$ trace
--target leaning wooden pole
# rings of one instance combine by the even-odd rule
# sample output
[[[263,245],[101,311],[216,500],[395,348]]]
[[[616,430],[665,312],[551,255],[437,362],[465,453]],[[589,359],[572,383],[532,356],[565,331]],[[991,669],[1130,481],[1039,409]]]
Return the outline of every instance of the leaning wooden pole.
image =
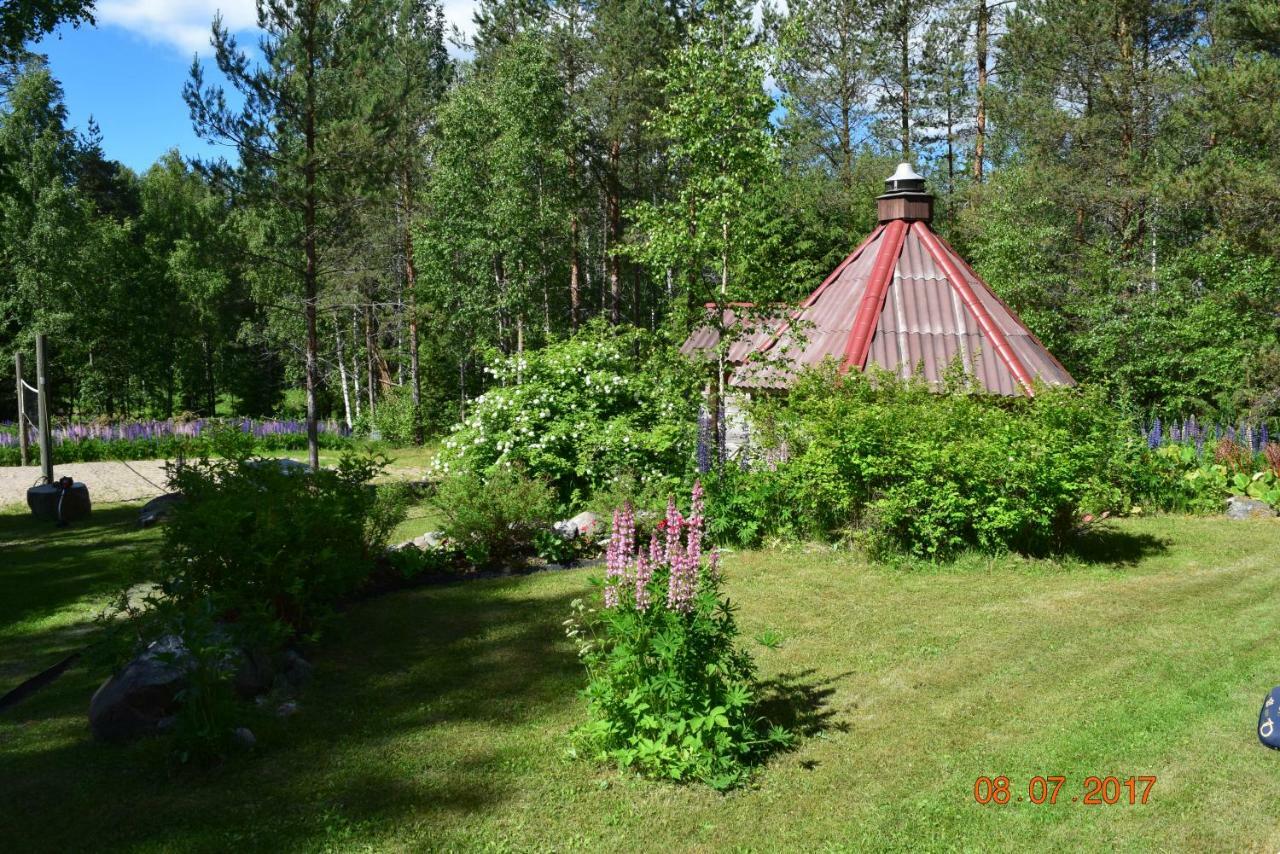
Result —
[[[17,402],[17,419],[20,455],[20,462],[23,467],[29,465],[29,450],[28,419],[26,413],[25,398],[26,390],[24,380],[24,362],[22,354],[19,352],[15,354],[15,367]]]
[[[48,365],[46,346],[46,335],[36,335],[37,383],[40,454],[43,482],[53,484],[52,442],[50,424],[47,375]]]

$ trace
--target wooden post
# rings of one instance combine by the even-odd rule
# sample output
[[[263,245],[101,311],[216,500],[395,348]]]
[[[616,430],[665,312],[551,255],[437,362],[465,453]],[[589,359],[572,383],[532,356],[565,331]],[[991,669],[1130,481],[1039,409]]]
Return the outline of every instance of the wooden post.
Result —
[[[46,347],[46,336],[42,334],[36,336],[37,380],[40,453],[43,481],[50,484],[54,482],[53,474],[52,449],[49,409],[47,374],[48,369]]]
[[[17,421],[19,432],[20,461],[22,466],[29,466],[29,439],[27,431],[28,425],[25,404],[24,367],[22,353],[18,351],[15,355],[15,365],[17,400]]]

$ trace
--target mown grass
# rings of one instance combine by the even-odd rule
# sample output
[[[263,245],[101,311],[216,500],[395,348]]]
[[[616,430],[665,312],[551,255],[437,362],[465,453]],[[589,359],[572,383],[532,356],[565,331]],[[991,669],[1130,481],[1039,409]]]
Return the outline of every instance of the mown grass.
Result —
[[[348,613],[344,630],[315,651],[316,676],[295,719],[254,719],[260,748],[210,772],[169,774],[162,741],[117,748],[89,741],[83,711],[99,677],[78,667],[0,719],[0,838],[19,841],[17,850],[124,849],[141,851],[491,849],[500,850],[632,850],[1049,849],[1277,850],[1280,756],[1259,746],[1254,731],[1259,701],[1280,678],[1280,523],[1156,518],[1119,521],[1075,556],[1057,561],[973,558],[948,568],[906,570],[867,565],[850,555],[802,548],[738,554],[728,558],[729,590],[765,680],[769,713],[803,733],[797,750],[774,758],[751,786],[722,797],[703,787],[653,783],[567,756],[567,733],[581,718],[581,673],[560,625],[573,598],[588,595],[590,569],[421,589],[365,602]],[[972,794],[976,776],[1008,775],[1016,798],[1035,774],[1067,777],[1058,805],[977,805]],[[1087,775],[1159,776],[1147,805],[1085,806],[1074,802]],[[769,629],[784,639],[772,650],[750,640]],[[7,658],[15,635],[8,632],[0,651]],[[7,585],[16,563],[2,562]]]
[[[84,645],[92,632],[94,618],[113,594],[143,579],[149,568],[138,558],[148,556],[158,541],[158,531],[137,528],[138,505],[103,505],[96,507],[90,519],[65,528],[33,520],[25,506],[18,505],[0,509],[0,695]]]

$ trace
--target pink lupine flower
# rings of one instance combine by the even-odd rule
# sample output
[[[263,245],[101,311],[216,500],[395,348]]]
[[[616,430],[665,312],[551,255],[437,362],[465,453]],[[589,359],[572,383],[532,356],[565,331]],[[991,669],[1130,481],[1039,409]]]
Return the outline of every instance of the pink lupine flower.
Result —
[[[643,611],[647,610],[650,604],[650,595],[648,587],[652,577],[653,567],[643,554],[638,554],[635,561],[635,605],[638,610]]]
[[[609,544],[606,551],[606,565],[604,597],[606,607],[617,607],[619,603],[619,586],[625,582],[633,548],[634,536],[634,513],[629,503],[620,510],[615,510]]]
[[[660,521],[650,538],[647,549],[635,542],[635,510],[629,503],[614,513],[613,527],[606,555],[605,605],[610,608],[622,606],[628,601],[642,612],[654,606],[651,587],[655,572],[665,568],[667,575],[666,608],[685,613],[691,613],[702,576],[704,524],[703,488],[697,482],[693,490],[690,516],[682,517],[673,498],[669,500],[665,518]],[[718,555],[714,551],[709,556],[708,571],[713,578],[717,570]]]
[[[679,552],[682,519],[676,506],[674,496],[669,501],[663,528],[665,535],[665,549],[664,558],[666,563],[672,563]]]

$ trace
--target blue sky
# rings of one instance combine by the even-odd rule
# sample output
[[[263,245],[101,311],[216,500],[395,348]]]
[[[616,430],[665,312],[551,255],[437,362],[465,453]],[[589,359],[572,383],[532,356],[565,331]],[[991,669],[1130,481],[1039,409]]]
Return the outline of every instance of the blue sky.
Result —
[[[141,173],[169,148],[177,147],[186,157],[225,154],[226,149],[212,147],[195,136],[181,93],[193,56],[199,54],[210,72],[208,37],[214,13],[221,8],[227,25],[239,33],[244,44],[254,43],[254,0],[97,0],[97,27],[63,28],[33,47],[49,57],[51,70],[63,86],[72,125],[83,131],[92,115],[102,129],[105,154]],[[445,0],[448,20],[466,29],[471,19],[474,0]]]

